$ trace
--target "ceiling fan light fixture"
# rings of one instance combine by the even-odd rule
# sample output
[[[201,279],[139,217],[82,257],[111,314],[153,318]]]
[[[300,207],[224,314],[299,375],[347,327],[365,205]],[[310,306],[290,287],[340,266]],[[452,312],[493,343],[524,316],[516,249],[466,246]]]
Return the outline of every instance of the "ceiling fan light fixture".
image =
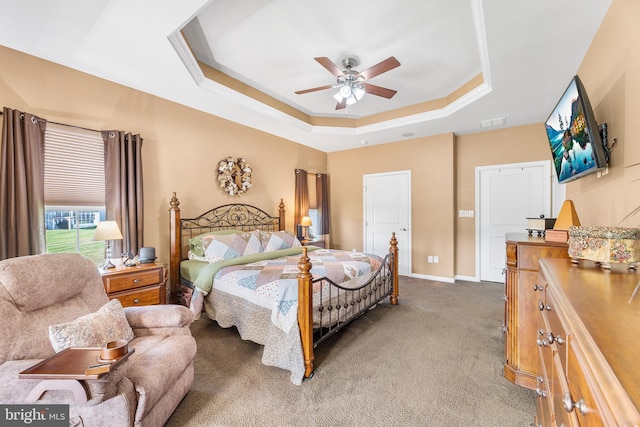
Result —
[[[345,102],[346,104],[347,105],[351,105],[356,103],[357,101],[356,97],[352,95],[348,97],[347,97]]]
[[[345,85],[341,87],[339,91],[340,95],[344,98],[349,98],[352,94],[352,89],[350,84],[345,84]]]
[[[357,101],[361,100],[365,93],[366,93],[364,89],[361,86],[355,85],[354,86],[352,89],[353,96],[355,97]]]

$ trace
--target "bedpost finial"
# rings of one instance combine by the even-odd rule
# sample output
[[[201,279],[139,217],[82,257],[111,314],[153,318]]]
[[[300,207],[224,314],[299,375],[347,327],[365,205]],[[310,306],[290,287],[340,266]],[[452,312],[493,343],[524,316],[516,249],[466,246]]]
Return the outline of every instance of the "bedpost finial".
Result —
[[[397,248],[398,241],[397,241],[396,237],[396,233],[394,232],[392,232],[391,245],[391,249],[396,248]]]
[[[309,258],[307,254],[307,247],[303,245],[302,250],[302,254],[299,261],[298,265],[299,271],[297,277],[301,279],[306,279],[312,277],[310,272],[312,265]]]
[[[172,193],[172,197],[170,200],[170,206],[173,210],[174,209],[178,208],[180,203],[176,195],[176,191]]]

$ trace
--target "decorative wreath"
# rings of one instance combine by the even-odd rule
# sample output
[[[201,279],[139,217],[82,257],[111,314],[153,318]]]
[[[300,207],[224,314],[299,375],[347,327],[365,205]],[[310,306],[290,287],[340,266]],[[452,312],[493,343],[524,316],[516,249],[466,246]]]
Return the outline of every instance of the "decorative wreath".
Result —
[[[234,161],[233,157],[227,157],[220,161],[218,167],[218,175],[217,179],[220,187],[231,196],[244,194],[251,186],[251,174],[252,170],[250,166],[245,160],[244,158],[238,158]]]

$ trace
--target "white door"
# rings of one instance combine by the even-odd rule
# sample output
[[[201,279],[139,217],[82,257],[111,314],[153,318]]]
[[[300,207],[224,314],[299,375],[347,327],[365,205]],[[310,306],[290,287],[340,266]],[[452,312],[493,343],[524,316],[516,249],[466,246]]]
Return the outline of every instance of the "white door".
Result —
[[[398,260],[399,264],[398,271],[399,275],[409,275],[411,271],[411,171],[401,171],[397,172],[363,175],[364,225],[364,250],[384,257],[389,251],[391,235],[395,231],[398,242],[399,254]]]
[[[505,253],[505,234],[511,232],[526,233],[527,218],[549,217],[551,212],[551,169],[548,161],[482,167],[476,168],[476,174],[479,198],[478,214],[479,246],[478,253],[480,270],[480,280],[498,282],[504,282],[503,270],[506,264]]]

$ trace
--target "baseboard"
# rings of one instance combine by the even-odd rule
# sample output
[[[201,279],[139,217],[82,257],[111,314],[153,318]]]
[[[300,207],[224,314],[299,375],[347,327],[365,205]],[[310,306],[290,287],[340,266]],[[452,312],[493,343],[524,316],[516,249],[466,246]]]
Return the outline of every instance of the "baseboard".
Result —
[[[480,282],[481,280],[477,277],[471,276],[467,276],[457,275],[456,277],[455,275],[455,280],[469,281],[472,282]]]
[[[423,279],[442,282],[450,283],[454,283],[455,279],[447,277],[433,276],[429,275],[425,275],[412,273],[410,277]]]

